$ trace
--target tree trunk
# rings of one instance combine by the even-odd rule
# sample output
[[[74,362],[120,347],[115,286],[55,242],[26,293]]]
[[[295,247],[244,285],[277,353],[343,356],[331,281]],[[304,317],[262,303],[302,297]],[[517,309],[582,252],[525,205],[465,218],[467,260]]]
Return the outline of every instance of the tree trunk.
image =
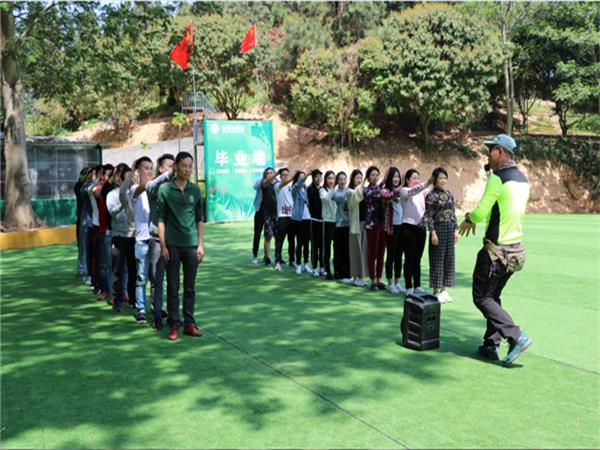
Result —
[[[507,134],[512,135],[514,107],[514,92],[512,70],[512,58],[509,54],[506,59],[504,74],[505,80],[506,130]],[[512,5],[506,2],[502,2],[502,14],[501,29],[502,41],[506,50],[508,41],[507,36],[507,26],[508,14]]]
[[[509,99],[507,108],[508,108],[507,112],[509,117],[507,124],[508,132],[509,135],[512,135],[513,127],[513,119],[515,107],[515,99],[514,80],[512,60],[511,56],[508,61],[509,90]]]
[[[14,18],[12,11],[0,8],[0,42],[2,106],[4,110],[4,149],[6,168],[4,176],[6,189],[5,194],[5,203],[4,226],[10,229],[26,229],[34,227],[39,222],[32,209],[30,187],[28,175],[28,167],[26,155],[26,139],[24,113],[22,103],[22,85],[18,71],[14,50],[15,40]]]
[[[561,129],[561,134],[563,138],[567,138],[569,126],[567,118],[568,107],[569,106],[562,102],[558,101],[555,104],[555,111],[558,116]]]

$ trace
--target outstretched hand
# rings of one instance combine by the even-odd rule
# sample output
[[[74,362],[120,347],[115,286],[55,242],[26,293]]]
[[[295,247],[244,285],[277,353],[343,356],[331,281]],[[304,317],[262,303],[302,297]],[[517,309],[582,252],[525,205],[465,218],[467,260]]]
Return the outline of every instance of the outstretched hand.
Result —
[[[470,233],[474,235],[475,235],[476,228],[476,224],[463,220],[459,227],[459,234],[468,237]]]

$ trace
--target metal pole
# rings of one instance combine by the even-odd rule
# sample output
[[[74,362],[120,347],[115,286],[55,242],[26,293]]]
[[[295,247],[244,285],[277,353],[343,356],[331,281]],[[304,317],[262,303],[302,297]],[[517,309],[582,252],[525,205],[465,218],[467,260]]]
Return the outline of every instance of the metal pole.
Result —
[[[258,34],[257,29],[256,22],[253,21],[254,30],[255,34],[255,43],[256,41],[255,50],[255,56],[256,74],[256,78],[257,92],[258,94],[259,86],[259,69],[258,60],[259,54],[258,56],[259,51]]]
[[[195,180],[197,185],[199,183],[198,176],[198,166],[197,145],[198,141],[197,130],[197,115],[196,102],[197,98],[196,91],[195,70],[193,66],[192,67],[193,94],[193,144],[194,160],[194,164]]]

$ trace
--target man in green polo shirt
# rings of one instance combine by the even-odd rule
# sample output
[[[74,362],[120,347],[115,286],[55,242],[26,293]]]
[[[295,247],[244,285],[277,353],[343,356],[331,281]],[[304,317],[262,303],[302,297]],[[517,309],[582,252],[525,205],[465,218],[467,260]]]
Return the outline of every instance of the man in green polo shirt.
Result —
[[[180,266],[183,265],[183,277],[184,289],[183,300],[184,334],[201,337],[202,333],[195,323],[194,315],[195,303],[195,283],[198,264],[202,262],[204,254],[203,243],[203,231],[201,193],[198,187],[189,181],[192,172],[193,158],[188,152],[179,152],[175,159],[174,169],[176,173],[175,179],[162,185],[159,190],[156,208],[156,213],[161,250],[161,254],[166,262],[167,284],[167,303],[168,321],[170,330],[167,339],[176,340],[179,336],[180,319],[179,310],[179,292]]]
[[[492,141],[484,142],[489,150],[489,165],[493,172],[489,178],[482,198],[474,210],[467,214],[459,229],[461,235],[475,232],[475,223],[486,222],[487,226],[484,241],[484,247],[479,251],[473,275],[473,300],[487,321],[487,328],[483,338],[483,345],[479,347],[479,354],[490,360],[499,360],[498,351],[502,339],[509,341],[509,351],[503,362],[508,365],[513,363],[519,355],[531,345],[532,341],[514,322],[510,315],[502,308],[500,296],[505,285],[514,272],[520,270],[524,264],[525,254],[522,242],[523,232],[522,224],[529,195],[529,185],[527,179],[519,170],[512,157],[517,144],[509,135],[501,134]]]

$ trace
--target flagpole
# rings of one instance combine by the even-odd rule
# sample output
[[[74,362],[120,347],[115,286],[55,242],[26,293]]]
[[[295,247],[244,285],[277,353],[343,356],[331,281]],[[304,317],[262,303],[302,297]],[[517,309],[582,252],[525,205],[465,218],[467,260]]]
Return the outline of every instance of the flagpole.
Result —
[[[259,71],[258,60],[259,54],[258,35],[256,23],[256,22],[253,21],[254,30],[255,38],[255,57],[256,73],[256,77],[257,93],[258,95],[259,87]]]
[[[198,176],[198,163],[197,146],[198,142],[197,129],[197,100],[196,89],[195,70],[192,64],[192,71],[193,93],[193,142],[194,160],[195,180],[197,185],[199,183]]]

